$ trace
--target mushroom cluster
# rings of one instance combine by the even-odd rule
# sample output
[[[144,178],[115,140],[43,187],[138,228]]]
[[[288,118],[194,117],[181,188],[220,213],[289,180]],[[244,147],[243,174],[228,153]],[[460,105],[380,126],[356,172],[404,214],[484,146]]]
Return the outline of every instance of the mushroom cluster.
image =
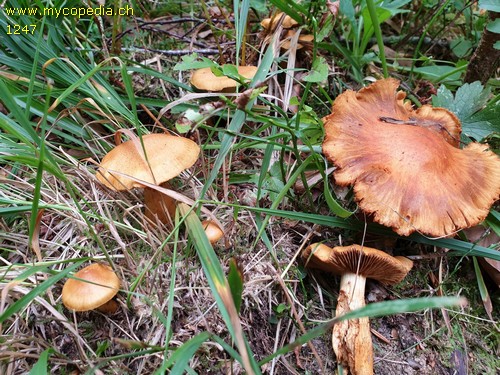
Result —
[[[281,23],[282,28],[286,30],[283,40],[281,44],[281,48],[285,50],[289,50],[292,45],[291,40],[295,35],[298,31],[297,30],[299,23],[288,15],[284,14],[283,12],[279,12],[272,17],[268,18],[262,20],[261,25],[267,33],[271,33],[275,31],[278,25]],[[296,49],[298,50],[303,48],[305,44],[309,44],[313,42],[315,36],[308,34],[304,33],[300,33],[298,37],[298,42],[296,45]]]
[[[336,317],[365,306],[365,299],[364,295],[366,279],[376,280],[385,285],[391,285],[399,283],[412,268],[414,262],[404,257],[393,257],[383,251],[358,245],[331,248],[323,244],[312,244],[303,251],[302,257],[307,267],[315,268],[341,276],[340,287],[336,310]],[[339,322],[333,327],[332,344],[337,360],[349,373],[357,375],[373,375],[373,352],[370,328],[368,317]]]
[[[437,237],[453,235],[457,231],[477,224],[484,220],[491,206],[500,197],[500,158],[488,149],[488,145],[472,142],[462,149],[459,147],[461,126],[457,117],[447,110],[426,105],[414,111],[409,102],[405,102],[405,93],[397,90],[400,81],[384,78],[357,92],[349,90],[338,96],[333,104],[332,113],[324,118],[325,138],[323,145],[323,153],[337,168],[334,174],[336,183],[342,186],[353,185],[354,194],[360,208],[373,216],[374,221],[389,227],[401,235],[408,235],[415,231]]]

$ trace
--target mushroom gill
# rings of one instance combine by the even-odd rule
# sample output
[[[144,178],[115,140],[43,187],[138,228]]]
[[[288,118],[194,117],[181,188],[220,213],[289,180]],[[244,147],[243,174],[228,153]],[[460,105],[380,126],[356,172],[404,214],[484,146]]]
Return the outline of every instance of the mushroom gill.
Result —
[[[356,92],[349,90],[338,96],[333,105],[332,113],[323,119],[326,134],[323,146],[323,154],[338,167],[334,174],[337,185],[353,185],[355,197],[360,208],[365,212],[372,215],[375,221],[391,228],[401,235],[409,235],[415,231],[434,236],[448,236],[461,229],[475,225],[484,220],[492,204],[500,197],[500,158],[488,149],[486,144],[471,143],[461,150],[458,146],[461,128],[458,118],[446,109],[424,106],[415,111],[408,102],[404,103],[405,93],[396,91],[400,82],[394,79],[384,79]]]

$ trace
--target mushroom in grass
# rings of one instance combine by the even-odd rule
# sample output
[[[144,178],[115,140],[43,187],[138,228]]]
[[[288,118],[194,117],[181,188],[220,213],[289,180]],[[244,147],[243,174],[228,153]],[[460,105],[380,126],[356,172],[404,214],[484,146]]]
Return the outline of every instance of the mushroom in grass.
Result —
[[[351,311],[365,306],[365,284],[367,278],[376,280],[386,285],[396,284],[402,280],[413,266],[413,261],[403,257],[393,257],[382,251],[358,245],[331,248],[323,244],[312,244],[303,251],[302,256],[306,266],[341,275],[340,287],[335,316],[340,316]],[[361,318],[336,323],[333,329],[332,344],[337,360],[348,373],[356,375],[364,375],[373,374],[373,352],[370,327],[368,318]]]
[[[142,184],[139,180],[152,184],[160,185],[179,175],[182,171],[192,166],[196,161],[200,152],[199,146],[190,139],[164,134],[149,134],[142,137],[142,144],[138,137],[118,145],[103,158],[97,173],[97,179],[107,187],[117,191],[135,188],[144,188],[144,195],[146,216],[152,220],[157,215],[161,222],[169,223],[175,211],[175,202],[172,198]]]
[[[68,279],[64,285],[62,291],[62,302],[68,309],[79,312],[92,310],[96,309],[106,313],[113,313],[117,310],[118,305],[113,299],[120,287],[120,280],[109,265],[94,263],[82,269],[74,274],[74,278]]]
[[[204,229],[206,234],[209,241],[212,245],[216,243],[224,236],[224,232],[223,231],[216,223],[211,220],[204,220],[201,224]]]
[[[302,33],[298,36],[297,49],[297,50],[302,49],[305,45],[309,44],[310,45],[314,40],[314,36],[310,34]],[[286,34],[284,39],[281,44],[281,48],[285,50],[286,50],[290,49],[292,45],[291,40],[294,36],[295,36],[296,32],[295,30],[289,30]]]
[[[264,19],[261,22],[261,26],[269,32],[271,32],[275,30],[278,25],[279,21],[283,18],[282,22],[281,24],[284,29],[289,29],[294,27],[298,25],[299,23],[294,19],[289,16],[284,14],[283,12],[278,13],[272,17]]]
[[[488,145],[472,142],[462,149],[459,145],[461,126],[457,117],[447,110],[425,105],[414,111],[409,102],[404,102],[405,92],[396,92],[400,81],[384,78],[357,92],[349,90],[338,96],[333,104],[332,113],[324,118],[325,138],[323,145],[323,153],[337,168],[334,174],[336,183],[342,186],[353,185],[354,194],[360,208],[365,212],[372,215],[375,221],[391,228],[401,235],[409,235],[415,231],[437,237],[453,235],[456,231],[473,226],[483,221],[492,205],[500,197],[500,158],[488,149]]]
[[[239,82],[231,78],[224,76],[216,76],[212,71],[210,67],[195,70],[192,75],[190,81],[191,85],[198,91],[215,92],[223,92],[227,93],[234,92],[239,85]],[[238,74],[247,79],[252,79],[255,75],[258,69],[256,66],[238,66]]]

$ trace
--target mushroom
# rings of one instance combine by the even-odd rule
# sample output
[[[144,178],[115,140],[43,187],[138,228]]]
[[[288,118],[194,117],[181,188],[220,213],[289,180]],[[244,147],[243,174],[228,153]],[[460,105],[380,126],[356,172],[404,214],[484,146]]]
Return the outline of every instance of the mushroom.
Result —
[[[97,179],[110,189],[117,191],[135,188],[144,188],[144,199],[147,217],[153,219],[156,214],[161,222],[170,223],[169,217],[172,217],[175,210],[175,200],[151,188],[145,186],[135,180],[141,180],[151,184],[160,185],[179,175],[182,171],[192,166],[197,160],[200,150],[199,146],[190,139],[164,134],[149,134],[142,137],[143,146],[138,138],[119,144],[104,157],[98,170]]]
[[[67,280],[62,289],[62,303],[69,309],[76,311],[87,311],[97,309],[103,312],[110,313],[114,313],[118,307],[117,303],[112,299],[118,292],[120,285],[120,280],[109,265],[94,263],[73,274],[75,279],[72,278]]]
[[[461,128],[459,120],[448,110],[425,105],[414,111],[409,102],[404,102],[405,92],[396,92],[399,82],[394,79],[383,79],[357,92],[349,90],[338,96],[333,104],[332,113],[324,118],[325,138],[323,145],[323,153],[337,168],[333,175],[337,184],[343,186],[353,185],[354,194],[359,206],[365,213],[372,214],[375,221],[391,228],[401,235],[409,235],[415,231],[436,237],[449,236],[458,230],[472,226],[484,220],[491,206],[500,197],[500,158],[488,149],[488,145],[472,142],[460,150],[459,143]]]
[[[331,248],[323,244],[312,244],[301,253],[306,266],[341,275],[340,287],[335,316],[340,316],[348,312],[365,306],[364,290],[367,277],[376,280],[386,285],[391,285],[400,282],[412,268],[413,262],[405,257],[393,257],[383,251],[358,245]],[[333,329],[332,344],[337,360],[346,370],[355,375],[364,375],[373,374],[373,352],[370,327],[368,318],[361,318],[336,323]]]
[[[261,26],[269,32],[271,32],[275,30],[281,18],[283,17],[282,26],[285,29],[289,29],[294,27],[298,25],[299,23],[294,19],[289,16],[284,14],[283,12],[279,12],[274,16],[270,18],[263,19],[261,22]]]
[[[313,42],[314,40],[314,36],[310,34],[301,33],[298,38],[298,41],[296,49],[298,50],[303,48],[305,44],[309,44]],[[291,45],[291,38],[296,34],[296,30],[289,30],[286,34],[284,39],[281,44],[281,49],[282,47],[285,51],[286,50],[290,49]]]
[[[191,77],[190,82],[193,87],[199,91],[216,92],[234,92],[239,83],[233,79],[225,76],[216,76],[212,71],[210,67],[195,70]],[[252,79],[255,75],[258,69],[256,66],[238,66],[238,73],[243,77],[247,79]]]
[[[204,220],[201,224],[204,229],[206,234],[209,241],[212,245],[219,241],[224,235],[224,233],[220,227],[215,223],[211,220]]]

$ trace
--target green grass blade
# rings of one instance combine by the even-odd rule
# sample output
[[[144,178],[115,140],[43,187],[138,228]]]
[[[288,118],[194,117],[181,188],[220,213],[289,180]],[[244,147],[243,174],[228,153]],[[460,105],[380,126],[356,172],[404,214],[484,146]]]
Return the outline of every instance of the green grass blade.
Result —
[[[55,352],[54,349],[50,348],[45,350],[41,353],[39,358],[29,373],[29,375],[44,375],[48,374],[48,363],[49,355]]]
[[[480,268],[479,263],[476,257],[473,257],[473,261],[478,287],[483,305],[490,319],[494,320],[492,315],[493,309],[492,302],[483,278],[481,269]]]
[[[189,340],[181,346],[177,348],[173,354],[165,364],[164,368],[159,370],[154,374],[163,374],[166,369],[173,365],[173,366],[170,372],[171,375],[177,374],[180,375],[184,374],[185,368],[189,362],[192,358],[194,354],[199,348],[202,344],[210,338],[210,334],[206,332],[202,332]]]
[[[250,350],[242,329],[241,323],[231,292],[229,285],[225,277],[221,264],[210,243],[198,218],[195,214],[187,205],[180,203],[178,207],[181,214],[184,217],[189,236],[193,243],[201,263],[214,297],[221,313],[223,319],[238,349],[242,359],[242,364],[248,374],[260,374],[260,370]]]
[[[322,324],[310,330],[305,334],[301,336],[293,342],[281,348],[271,355],[258,362],[261,366],[279,356],[293,351],[294,348],[301,346],[309,341],[330,331],[337,322],[350,319],[356,319],[364,317],[371,317],[369,318],[420,311],[426,309],[462,305],[466,299],[455,297],[424,297],[422,298],[379,302],[379,303],[370,304],[360,309],[355,310],[339,317]]]
[[[24,308],[35,298],[50,288],[60,280],[67,276],[71,272],[78,268],[85,260],[81,260],[76,262],[72,265],[41,283],[24,296],[12,304],[3,311],[0,315],[0,324],[9,318],[14,314],[18,312]]]
[[[237,109],[228,126],[228,132],[223,135],[218,155],[215,161],[211,172],[200,193],[200,197],[203,198],[205,194],[217,176],[221,167],[224,162],[226,157],[231,150],[235,134],[239,133],[246,119],[246,115],[245,111]],[[258,70],[255,75],[250,84],[250,87],[254,87],[258,82],[263,81],[269,71],[273,61],[273,51],[269,48],[263,58]],[[253,105],[254,101],[249,101],[245,109],[249,111]]]
[[[379,49],[379,55],[381,62],[384,76],[385,78],[389,77],[387,64],[385,56],[385,48],[379,21],[378,18],[376,8],[373,0],[366,0],[366,4],[369,12],[372,24]]]
[[[283,12],[291,17],[298,22],[302,22],[302,15],[308,14],[307,9],[298,2],[294,1],[282,0],[270,0],[270,3],[274,5]]]
[[[396,237],[407,240],[439,247],[448,248],[455,251],[458,254],[450,253],[450,255],[458,255],[477,256],[500,260],[500,252],[494,249],[487,248],[476,244],[450,238],[432,239],[416,233],[406,237],[399,236],[389,228],[384,227],[378,224],[370,223],[367,227],[367,232],[387,236]],[[323,226],[334,227],[359,231],[363,230],[365,224],[351,217],[346,219],[332,216],[290,211],[244,206],[245,210],[281,217],[293,220],[303,221],[316,224]],[[229,206],[242,208],[242,206],[233,204],[225,204]]]

